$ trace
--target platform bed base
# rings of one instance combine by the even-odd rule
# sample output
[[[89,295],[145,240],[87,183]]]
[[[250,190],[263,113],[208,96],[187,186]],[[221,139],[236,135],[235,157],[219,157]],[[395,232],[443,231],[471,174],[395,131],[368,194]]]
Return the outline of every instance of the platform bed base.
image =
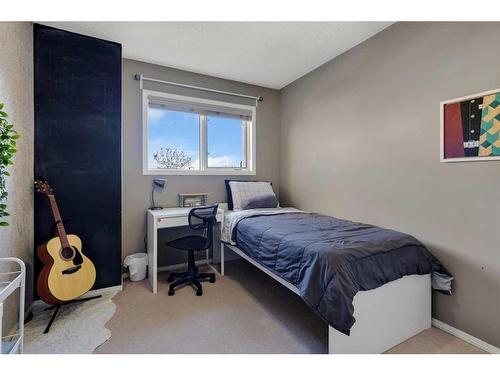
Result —
[[[352,328],[350,336],[344,335],[329,325],[329,354],[373,354],[382,353],[406,340],[422,331],[431,327],[431,283],[430,274],[406,276],[375,289],[367,291],[358,292],[354,298],[354,305],[356,322]],[[276,275],[261,265],[235,246],[221,244],[221,257],[222,263],[224,258],[224,248],[228,248],[264,272],[298,295],[299,291],[295,286]],[[223,275],[223,262],[221,271]]]

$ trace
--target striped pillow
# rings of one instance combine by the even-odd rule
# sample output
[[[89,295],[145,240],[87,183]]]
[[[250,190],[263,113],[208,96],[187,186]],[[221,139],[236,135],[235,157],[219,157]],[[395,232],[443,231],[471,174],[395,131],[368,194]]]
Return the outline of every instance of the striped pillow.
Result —
[[[264,195],[271,195],[275,196],[270,182],[252,182],[230,181],[229,184],[230,184],[233,204],[233,210],[241,210],[248,200],[252,198],[258,197]]]

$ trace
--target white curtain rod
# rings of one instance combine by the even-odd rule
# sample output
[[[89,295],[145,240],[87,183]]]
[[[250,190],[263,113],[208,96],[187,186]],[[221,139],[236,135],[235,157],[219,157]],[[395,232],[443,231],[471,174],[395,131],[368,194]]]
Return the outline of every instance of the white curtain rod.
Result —
[[[168,81],[161,80],[145,77],[141,74],[135,74],[134,78],[140,81],[140,89],[143,89],[143,81],[147,81],[160,83],[175,86],[204,91],[217,93],[227,95],[245,98],[255,100],[257,106],[259,101],[260,102],[264,101],[262,96],[252,96],[236,93],[218,90],[202,87],[184,84]]]

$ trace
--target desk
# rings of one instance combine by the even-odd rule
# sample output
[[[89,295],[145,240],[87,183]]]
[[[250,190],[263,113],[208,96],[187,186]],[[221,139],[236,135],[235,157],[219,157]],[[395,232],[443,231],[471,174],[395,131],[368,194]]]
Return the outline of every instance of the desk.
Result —
[[[174,208],[167,208],[159,210],[148,210],[147,215],[147,242],[148,264],[148,277],[151,290],[155,295],[157,292],[157,271],[158,267],[157,262],[157,244],[158,229],[177,227],[188,226],[188,215],[191,208],[184,208],[176,207]],[[224,216],[224,210],[220,207],[217,212],[217,221],[222,223]],[[206,250],[206,257],[207,262],[211,267],[209,260],[209,250]]]

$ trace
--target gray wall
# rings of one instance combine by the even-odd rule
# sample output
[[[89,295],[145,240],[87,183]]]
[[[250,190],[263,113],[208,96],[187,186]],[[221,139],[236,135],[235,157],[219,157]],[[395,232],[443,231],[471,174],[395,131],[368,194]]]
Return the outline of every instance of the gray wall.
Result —
[[[398,23],[291,84],[282,90],[280,168],[280,192],[282,202],[304,209],[374,224],[410,233],[423,241],[455,276],[453,297],[434,294],[432,316],[500,348],[500,161],[443,164],[439,162],[439,101],[500,87],[500,51],[498,39],[500,23]]]
[[[12,256],[21,258],[26,263],[28,271],[26,294],[27,306],[31,304],[33,292],[32,266],[33,262],[33,135],[33,69],[32,24],[27,22],[19,23],[0,22],[0,101],[5,104],[5,110],[9,115],[14,127],[21,135],[18,145],[18,152],[14,158],[14,164],[9,170],[11,175],[8,179],[7,188],[9,194],[8,201],[8,209],[12,215],[7,218],[11,226],[5,227],[0,227],[0,257]],[[11,331],[17,320],[18,296],[13,297],[6,302],[5,310],[4,325],[5,332]]]
[[[122,222],[123,257],[144,249],[143,239],[146,231],[146,211],[150,204],[151,182],[157,176],[146,176],[142,174],[142,97],[138,81],[133,79],[134,74],[141,73],[147,77],[184,83],[252,95],[263,95],[265,100],[257,108],[257,146],[256,175],[250,178],[272,181],[276,192],[279,188],[279,145],[280,115],[279,111],[280,99],[278,91],[217,78],[126,59],[123,62],[123,191]],[[165,207],[178,206],[178,193],[209,192],[209,203],[226,202],[224,180],[228,176],[163,176],[168,179],[167,189],[162,193],[156,195],[157,203]],[[163,245],[167,239],[183,234],[178,230],[162,230],[159,239],[160,265],[173,264],[186,261],[185,254],[173,250],[166,252]],[[248,104],[247,101],[220,95],[149,83],[145,83],[145,88],[184,95],[189,95]],[[238,176],[242,179],[251,179],[246,176]]]

